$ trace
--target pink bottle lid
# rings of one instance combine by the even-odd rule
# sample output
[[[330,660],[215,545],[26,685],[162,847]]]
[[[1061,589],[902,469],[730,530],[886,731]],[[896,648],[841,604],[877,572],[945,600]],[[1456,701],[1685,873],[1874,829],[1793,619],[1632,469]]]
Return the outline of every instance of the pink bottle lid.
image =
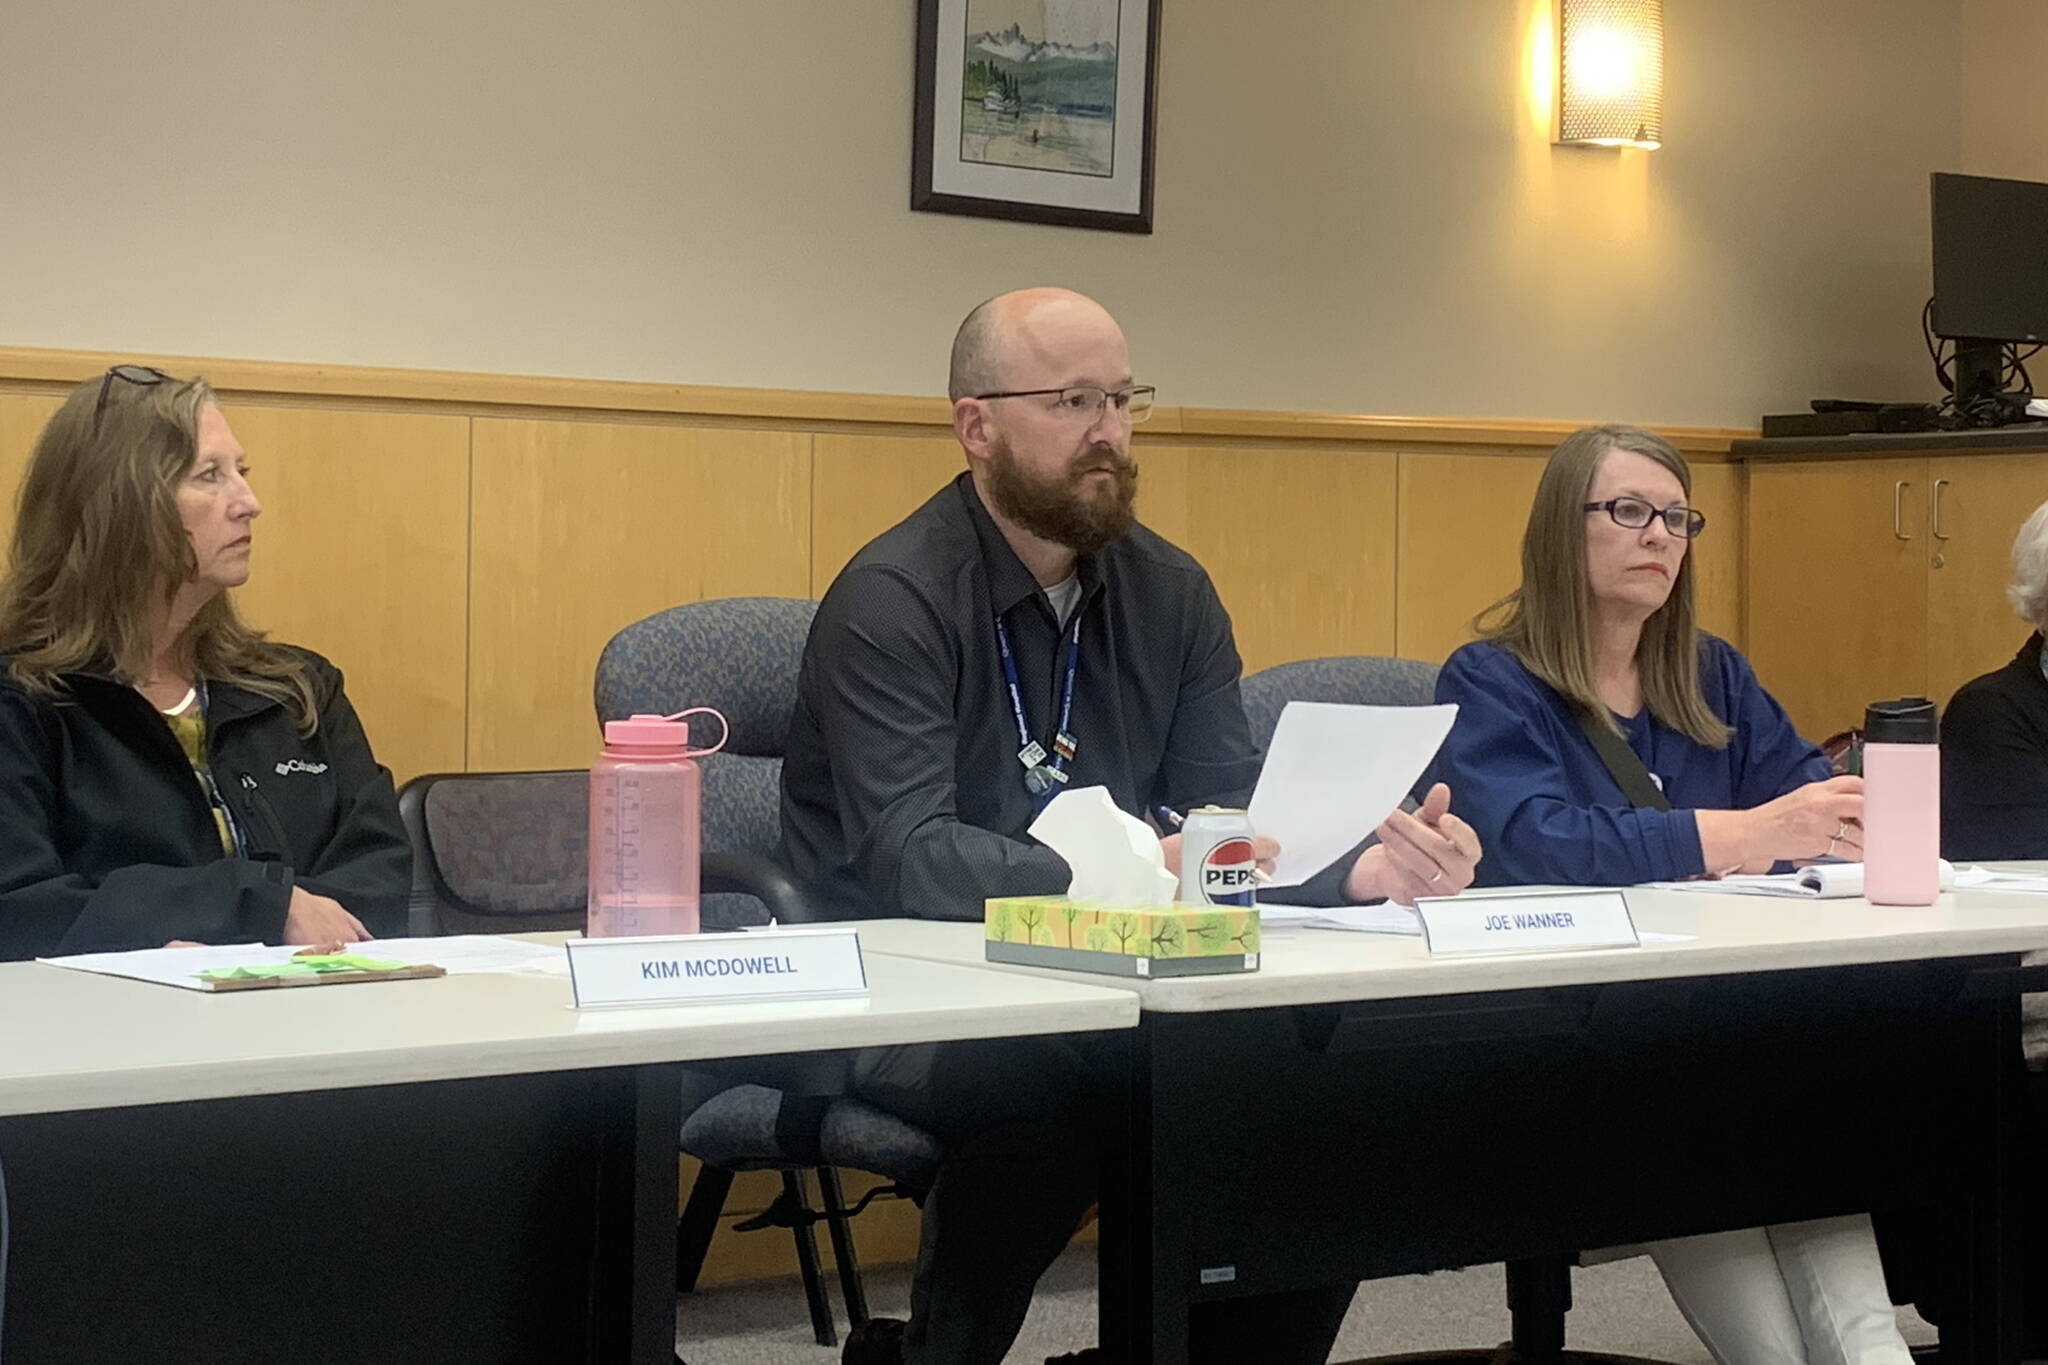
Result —
[[[652,752],[657,751],[680,753],[687,757],[707,756],[723,748],[731,731],[722,713],[711,707],[694,707],[671,715],[635,714],[624,720],[607,721],[604,726],[605,747]],[[683,717],[696,714],[715,715],[725,728],[718,743],[707,749],[689,749],[689,726]]]
[[[680,750],[688,748],[689,730],[687,722],[650,714],[636,714],[627,719],[607,722],[604,727],[604,741],[607,747],[642,749]]]

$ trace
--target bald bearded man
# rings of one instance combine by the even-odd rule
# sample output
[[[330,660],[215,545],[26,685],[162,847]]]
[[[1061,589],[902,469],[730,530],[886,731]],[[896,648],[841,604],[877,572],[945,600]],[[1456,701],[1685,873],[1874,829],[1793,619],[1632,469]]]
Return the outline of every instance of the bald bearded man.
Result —
[[[1124,333],[1100,304],[1067,290],[1035,289],[996,297],[970,312],[954,341],[949,389],[967,471],[855,557],[824,596],[805,652],[783,774],[783,861],[840,916],[979,919],[987,896],[1063,893],[1072,875],[1064,859],[1025,833],[1038,810],[1063,787],[1103,786],[1127,813],[1246,803],[1261,765],[1239,698],[1240,663],[1229,619],[1205,571],[1188,555],[1137,523],[1131,428],[1149,412],[1153,390],[1135,383]],[[889,1049],[863,1055],[857,1068],[860,1094],[935,1133],[945,1157],[928,1201],[909,1324],[878,1321],[849,1338],[844,1365],[999,1365],[1022,1322],[1035,1283],[1096,1197],[1099,1146],[1122,1098],[1110,1071],[1085,1038]],[[1287,898],[1328,903],[1450,893],[1470,884],[1480,848],[1439,790],[1415,813],[1397,812],[1368,840]],[[1323,1365],[1352,1287],[1282,1297],[1200,1305],[1190,1329],[1195,1361]],[[1162,837],[1168,866],[1178,867],[1179,836]]]

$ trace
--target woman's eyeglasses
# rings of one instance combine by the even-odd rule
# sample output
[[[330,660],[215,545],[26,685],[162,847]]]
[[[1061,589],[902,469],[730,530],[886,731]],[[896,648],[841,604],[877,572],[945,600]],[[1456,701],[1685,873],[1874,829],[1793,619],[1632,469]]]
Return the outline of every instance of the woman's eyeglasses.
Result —
[[[92,435],[97,436],[110,395],[111,384],[117,378],[129,383],[145,387],[153,386],[169,381],[170,376],[153,367],[127,364],[119,364],[108,369],[103,377],[96,401],[92,425]]]
[[[1618,497],[1603,501],[1583,504],[1585,512],[1605,511],[1616,524],[1628,529],[1645,529],[1655,519],[1661,519],[1668,532],[1676,537],[1688,539],[1697,537],[1707,524],[1704,514],[1681,503],[1660,509],[1643,499],[1632,497]]]

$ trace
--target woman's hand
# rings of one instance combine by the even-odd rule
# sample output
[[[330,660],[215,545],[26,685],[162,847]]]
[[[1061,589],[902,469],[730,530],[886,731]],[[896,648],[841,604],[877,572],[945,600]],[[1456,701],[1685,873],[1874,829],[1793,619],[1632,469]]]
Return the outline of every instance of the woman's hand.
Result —
[[[1758,853],[1779,860],[1833,856],[1853,861],[1862,859],[1863,778],[1843,775],[1807,785],[1755,809],[1767,844]]]
[[[1709,869],[1751,868],[1776,862],[1835,857],[1857,862],[1863,858],[1863,778],[1842,776],[1808,784],[1749,811],[1700,811],[1697,817],[1703,853]]]
[[[294,886],[282,933],[282,943],[289,945],[362,942],[373,938],[361,922],[336,901]]]

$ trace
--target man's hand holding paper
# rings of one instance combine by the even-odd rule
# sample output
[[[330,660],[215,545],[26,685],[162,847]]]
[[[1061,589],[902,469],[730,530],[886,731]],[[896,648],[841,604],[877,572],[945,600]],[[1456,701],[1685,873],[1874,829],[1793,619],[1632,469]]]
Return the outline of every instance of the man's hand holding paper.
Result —
[[[1470,885],[1482,851],[1476,834],[1466,822],[1450,813],[1450,789],[1437,783],[1417,811],[1402,810],[1402,803],[1435,754],[1456,715],[1456,707],[1380,707],[1294,702],[1282,712],[1250,809],[1255,828],[1278,841],[1274,886],[1297,885],[1356,846],[1370,829],[1380,841],[1361,854],[1344,881],[1345,898],[1355,901],[1387,899],[1410,905],[1418,896],[1455,894]]]

